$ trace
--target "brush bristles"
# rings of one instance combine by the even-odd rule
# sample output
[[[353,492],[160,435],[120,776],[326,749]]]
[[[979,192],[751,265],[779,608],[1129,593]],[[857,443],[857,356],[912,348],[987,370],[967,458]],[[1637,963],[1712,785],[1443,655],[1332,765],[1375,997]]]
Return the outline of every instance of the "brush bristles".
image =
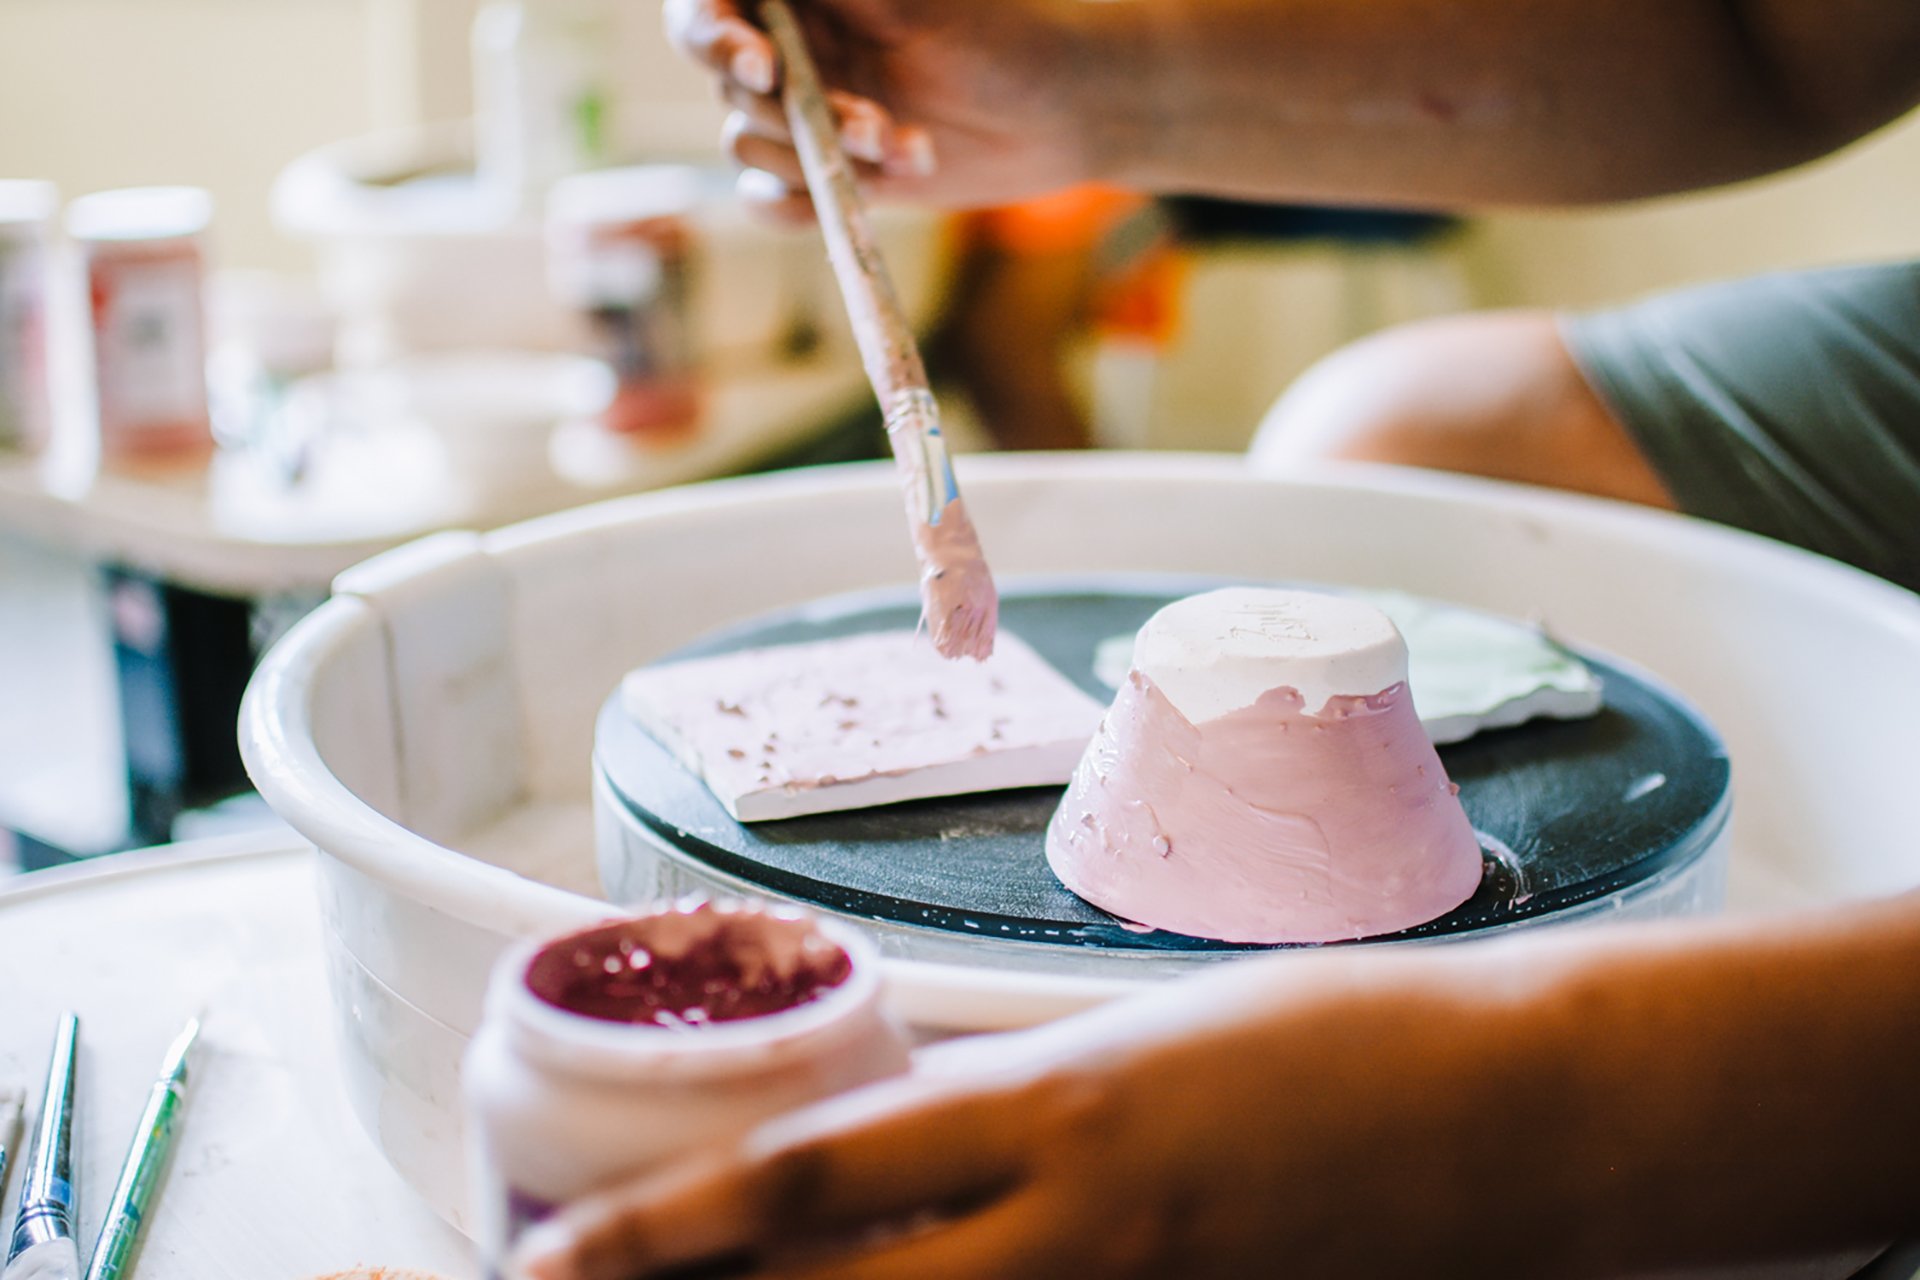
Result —
[[[956,495],[939,514],[938,522],[914,524],[914,541],[921,568],[921,592],[924,621],[937,651],[945,658],[970,657],[981,661],[991,655],[999,615],[996,589],[965,506]]]
[[[951,570],[938,577],[930,577],[923,581],[923,610],[933,643],[942,656],[951,659],[963,657],[984,660],[993,652],[998,616],[997,593],[984,561],[978,561],[977,572]]]

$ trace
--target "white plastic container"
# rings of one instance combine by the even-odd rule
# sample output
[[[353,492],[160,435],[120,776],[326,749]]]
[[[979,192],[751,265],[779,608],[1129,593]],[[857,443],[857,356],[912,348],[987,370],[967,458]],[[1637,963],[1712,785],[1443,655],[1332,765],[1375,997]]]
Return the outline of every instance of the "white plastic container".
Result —
[[[466,1192],[456,1068],[478,1023],[487,974],[510,942],[588,926],[610,914],[594,865],[591,751],[596,713],[624,673],[732,622],[830,595],[912,582],[895,478],[884,463],[728,481],[627,498],[487,534],[442,534],[358,567],[264,659],[248,692],[241,739],[251,776],[275,811],[316,844],[346,1087],[362,1122],[396,1166],[440,1211],[459,1221]],[[1920,887],[1920,847],[1911,836],[1912,763],[1920,754],[1920,597],[1819,557],[1709,524],[1614,503],[1429,473],[1355,465],[1288,479],[1259,476],[1234,456],[1104,454],[962,458],[959,476],[995,572],[1003,576],[1110,572],[1200,574],[1390,587],[1512,616],[1540,616],[1560,636],[1646,667],[1696,705],[1728,742],[1738,803],[1730,839],[1728,909],[1748,913],[1888,895]],[[982,1030],[1031,1024],[1138,987],[1137,983],[967,964],[885,960],[889,1002],[915,1028]]]
[[[320,442],[323,419],[298,409],[297,384],[331,370],[338,325],[315,289],[300,279],[256,271],[230,271],[213,274],[208,287],[208,319],[211,349],[209,372],[215,437],[221,445],[249,449],[279,483],[290,484],[301,478]]]
[[[52,230],[60,199],[52,183],[26,180],[0,180],[0,451],[34,452],[45,445],[51,429],[48,356],[48,307],[52,275]]]
[[[906,1037],[881,1010],[878,957],[859,934],[794,912],[732,904],[669,907],[509,951],[492,974],[483,1023],[465,1057],[463,1091],[472,1132],[476,1237],[490,1274],[501,1274],[508,1251],[526,1227],[591,1190],[643,1173],[675,1155],[729,1139],[777,1113],[908,1069]],[[780,1010],[691,1025],[634,1001],[634,975],[718,954],[724,970],[745,943],[744,969],[764,963],[784,970],[788,988],[760,1004],[785,1003]],[[562,1007],[568,982],[594,982],[602,959],[628,992],[592,1013]],[[661,1018],[666,1023],[609,1021],[609,1011]],[[697,972],[664,975],[681,989],[699,984]],[[701,992],[693,1012],[702,1012],[711,998]]]
[[[415,356],[349,377],[349,382],[371,421],[427,431],[441,444],[451,479],[472,494],[501,498],[553,485],[549,442],[555,429],[571,421],[594,418],[604,410],[613,391],[613,378],[603,363],[582,357],[532,352],[470,351]]]
[[[199,461],[214,447],[208,393],[204,288],[206,268],[205,235],[214,210],[210,194],[192,187],[151,187],[102,192],[76,199],[67,211],[67,229],[80,252],[92,305],[92,353],[102,460],[108,463]]]

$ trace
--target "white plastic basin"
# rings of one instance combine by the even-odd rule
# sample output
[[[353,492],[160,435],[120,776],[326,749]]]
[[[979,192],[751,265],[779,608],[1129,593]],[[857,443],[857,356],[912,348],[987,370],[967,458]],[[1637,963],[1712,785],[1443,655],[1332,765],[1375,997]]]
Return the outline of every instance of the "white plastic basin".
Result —
[[[596,895],[589,766],[595,710],[623,672],[728,622],[824,595],[912,580],[892,472],[867,464],[717,483],[615,501],[482,536],[443,533],[342,574],[334,598],[294,629],[262,663],[243,708],[242,743],[251,776],[274,808],[321,849],[323,901],[349,1085],[360,1117],[398,1168],[447,1217],[461,1217],[456,1055],[477,1022],[488,964],[511,938],[572,927],[609,910]],[[1343,467],[1306,482],[1257,477],[1236,457],[1153,454],[970,458],[961,478],[995,568],[1003,574],[1102,571],[1193,572],[1389,586],[1516,615],[1542,615],[1564,636],[1641,663],[1696,702],[1724,733],[1732,751],[1736,796],[1730,895],[1734,909],[1769,909],[1898,891],[1920,884],[1920,850],[1907,815],[1912,762],[1920,758],[1920,597],[1816,557],[1718,527],[1599,501],[1423,473]],[[1013,1026],[1049,1017],[1125,988],[1106,980],[894,962],[889,975],[895,1002],[919,1025],[948,1030]]]
[[[320,287],[341,321],[340,354],[347,364],[374,364],[420,352],[477,349],[570,350],[587,341],[580,321],[551,293],[544,225],[535,213],[521,214],[474,178],[471,128],[466,122],[450,122],[344,139],[297,157],[277,177],[271,198],[276,226],[315,245]],[[853,348],[816,232],[779,227],[750,215],[730,194],[732,177],[706,139],[699,148],[655,154],[647,159],[703,165],[711,194],[693,215],[697,249],[691,303],[695,349],[710,363],[748,366],[782,359],[779,347],[798,318],[816,325],[837,355],[851,361]],[[951,247],[939,212],[896,204],[875,208],[875,229],[909,316],[918,327],[930,324],[941,303]]]

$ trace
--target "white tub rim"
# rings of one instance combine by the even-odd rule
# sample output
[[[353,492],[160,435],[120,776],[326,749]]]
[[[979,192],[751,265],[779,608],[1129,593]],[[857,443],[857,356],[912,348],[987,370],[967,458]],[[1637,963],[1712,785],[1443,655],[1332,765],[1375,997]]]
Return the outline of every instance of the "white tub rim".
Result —
[[[362,628],[379,625],[376,609],[351,593],[358,566],[335,581],[338,594],[292,628],[260,663],[243,701],[240,724],[241,753],[254,783],[275,812],[324,852],[401,895],[428,903],[471,925],[513,938],[578,927],[619,914],[615,905],[532,880],[427,839],[378,811],[341,782],[322,758],[313,736],[312,696],[315,671]],[[1579,495],[1452,475],[1370,464],[1332,464],[1288,477],[1261,474],[1235,454],[1140,453],[995,455],[962,460],[961,478],[973,486],[1068,481],[1079,478],[1168,479],[1399,496],[1449,506],[1490,504],[1509,518],[1575,525],[1645,550],[1667,551],[1680,540],[1693,542],[1726,564],[1779,575],[1798,599],[1872,617],[1920,654],[1920,596],[1865,572],[1757,535],[1653,509]],[[604,527],[797,497],[818,498],[894,487],[888,463],[855,463],[723,480],[620,498],[550,515],[479,536],[485,551],[500,555]],[[889,978],[935,997],[963,992],[1068,1006],[1135,988],[1140,980],[1038,975],[889,959]]]

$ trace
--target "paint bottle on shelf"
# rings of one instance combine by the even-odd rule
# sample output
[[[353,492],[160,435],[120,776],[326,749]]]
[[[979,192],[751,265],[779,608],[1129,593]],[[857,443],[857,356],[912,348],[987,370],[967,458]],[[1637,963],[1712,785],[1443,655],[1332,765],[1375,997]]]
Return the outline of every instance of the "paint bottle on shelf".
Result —
[[[47,443],[51,427],[48,351],[48,304],[51,292],[53,224],[60,200],[52,183],[26,180],[0,180],[0,452],[35,453]]]
[[[697,425],[704,397],[694,346],[691,295],[695,233],[692,220],[702,198],[700,171],[687,166],[648,165],[578,174],[555,183],[547,204],[549,276],[557,298],[583,316],[592,332],[596,354],[613,368],[618,386],[603,419],[609,431],[649,440],[681,439]]]
[[[187,187],[153,187],[102,192],[75,200],[68,209],[67,227],[81,258],[90,304],[93,372],[103,464],[199,461],[214,447],[208,400],[203,290],[206,265],[206,233],[212,217],[212,197],[204,190]]]
[[[493,971],[482,1023],[462,1064],[476,1234],[487,1276],[504,1277],[511,1248],[525,1229],[581,1195],[653,1169],[675,1156],[738,1137],[765,1118],[908,1069],[906,1037],[882,1010],[877,953],[858,933],[795,910],[746,904],[681,903],[508,952]]]

